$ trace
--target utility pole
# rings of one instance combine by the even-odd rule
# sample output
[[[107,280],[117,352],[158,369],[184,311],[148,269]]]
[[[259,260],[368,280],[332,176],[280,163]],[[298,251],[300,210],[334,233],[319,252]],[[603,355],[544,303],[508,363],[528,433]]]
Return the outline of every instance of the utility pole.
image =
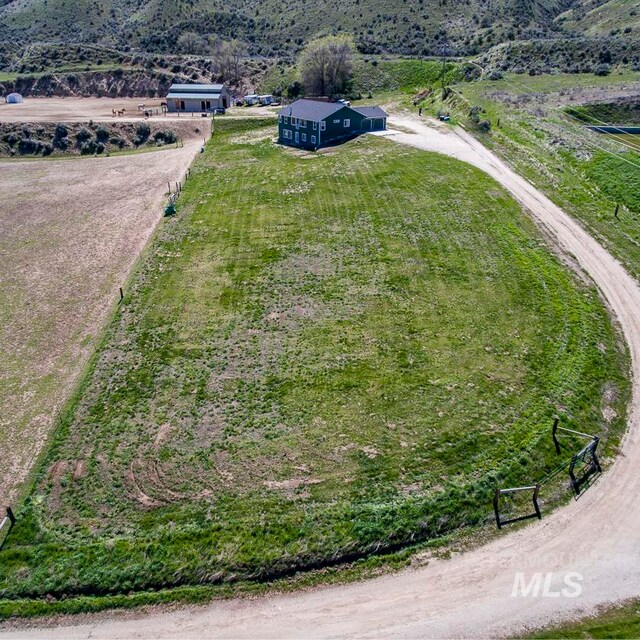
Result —
[[[448,51],[449,43],[448,35],[445,33],[443,38],[442,45],[442,64],[441,79],[442,93],[443,99],[445,96],[445,83],[446,67]]]

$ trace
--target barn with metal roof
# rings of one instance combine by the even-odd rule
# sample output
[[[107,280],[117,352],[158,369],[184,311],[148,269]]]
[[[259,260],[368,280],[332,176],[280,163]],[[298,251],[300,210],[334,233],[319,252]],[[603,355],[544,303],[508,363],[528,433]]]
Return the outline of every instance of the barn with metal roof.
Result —
[[[231,101],[229,92],[224,84],[192,84],[172,84],[166,97],[167,111],[171,113],[178,113],[182,112],[191,113],[211,113],[218,109],[225,109],[229,107]]]

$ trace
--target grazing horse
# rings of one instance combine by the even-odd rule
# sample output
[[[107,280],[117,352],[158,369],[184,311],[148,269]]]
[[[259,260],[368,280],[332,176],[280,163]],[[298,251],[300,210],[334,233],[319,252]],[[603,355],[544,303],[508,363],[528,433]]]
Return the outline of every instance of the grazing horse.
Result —
[[[126,109],[124,108],[122,109],[117,111],[117,113],[119,117],[123,117],[126,111]]]
[[[112,116],[115,117],[116,115],[116,110],[114,109],[112,109]]]

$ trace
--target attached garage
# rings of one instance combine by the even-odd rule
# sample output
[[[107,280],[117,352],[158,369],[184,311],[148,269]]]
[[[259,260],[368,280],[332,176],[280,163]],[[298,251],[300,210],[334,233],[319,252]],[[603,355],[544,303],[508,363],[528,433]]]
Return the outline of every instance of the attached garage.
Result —
[[[357,107],[353,109],[366,117],[362,124],[362,129],[365,131],[380,131],[386,129],[386,124],[387,114],[379,107],[376,106],[372,107]]]

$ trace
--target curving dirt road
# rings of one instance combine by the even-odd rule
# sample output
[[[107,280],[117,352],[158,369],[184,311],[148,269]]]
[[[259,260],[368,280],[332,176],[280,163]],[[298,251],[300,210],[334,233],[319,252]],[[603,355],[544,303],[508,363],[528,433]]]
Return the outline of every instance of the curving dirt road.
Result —
[[[31,629],[7,633],[7,637],[54,638],[283,638],[372,637],[395,638],[432,637],[491,637],[508,635],[527,627],[590,612],[595,605],[640,595],[640,461],[639,418],[640,387],[634,386],[629,427],[621,455],[613,467],[581,499],[521,531],[501,537],[487,545],[451,559],[432,561],[427,567],[356,584],[256,599],[215,602],[209,605],[135,618],[89,619],[88,623],[51,629]],[[478,166],[499,181],[557,241],[560,248],[574,256],[595,281],[617,315],[632,352],[634,380],[640,375],[640,288],[624,269],[574,221],[464,131],[451,131],[428,126],[409,117],[394,117],[390,121],[416,133],[390,132],[398,142],[445,153]],[[548,597],[511,597],[515,578],[520,571],[527,582],[539,572],[550,575]]]

